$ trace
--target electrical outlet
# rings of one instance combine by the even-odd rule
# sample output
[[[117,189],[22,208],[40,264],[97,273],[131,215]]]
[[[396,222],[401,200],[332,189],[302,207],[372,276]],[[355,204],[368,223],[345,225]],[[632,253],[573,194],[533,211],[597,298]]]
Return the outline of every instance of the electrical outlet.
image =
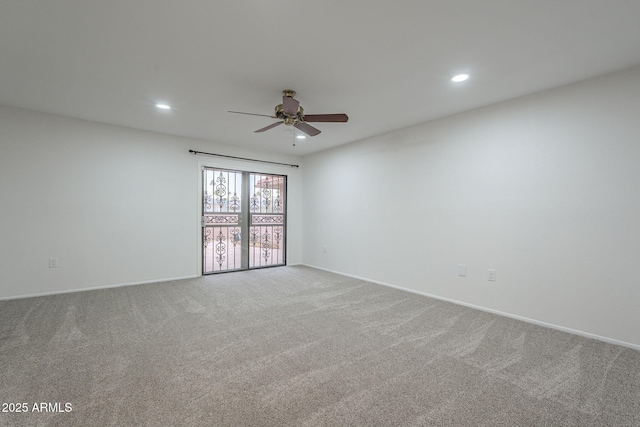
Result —
[[[49,268],[58,268],[58,258],[49,258]]]
[[[323,246],[323,253],[328,253],[328,251],[327,246]]]
[[[457,268],[457,272],[458,276],[463,276],[463,277],[467,275],[467,272],[466,265],[458,264]]]
[[[496,281],[496,270],[489,269],[488,272],[488,281]]]

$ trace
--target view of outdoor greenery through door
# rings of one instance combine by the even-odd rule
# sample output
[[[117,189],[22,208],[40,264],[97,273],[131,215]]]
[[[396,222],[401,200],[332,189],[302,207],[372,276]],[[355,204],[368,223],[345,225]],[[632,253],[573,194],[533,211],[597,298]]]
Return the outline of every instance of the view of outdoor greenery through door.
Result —
[[[281,265],[285,265],[286,217],[286,176],[203,167],[203,208],[202,217],[203,239],[203,274]]]

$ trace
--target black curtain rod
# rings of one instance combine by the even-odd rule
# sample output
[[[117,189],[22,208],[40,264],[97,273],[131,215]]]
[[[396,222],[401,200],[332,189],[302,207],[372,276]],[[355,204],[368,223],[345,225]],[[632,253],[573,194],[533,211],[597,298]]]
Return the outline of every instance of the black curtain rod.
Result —
[[[272,164],[288,166],[298,168],[299,165],[283,163],[268,161],[253,159],[233,156],[217,154],[213,153],[203,152],[189,149],[189,152],[195,155],[200,154],[228,158],[256,162]]]

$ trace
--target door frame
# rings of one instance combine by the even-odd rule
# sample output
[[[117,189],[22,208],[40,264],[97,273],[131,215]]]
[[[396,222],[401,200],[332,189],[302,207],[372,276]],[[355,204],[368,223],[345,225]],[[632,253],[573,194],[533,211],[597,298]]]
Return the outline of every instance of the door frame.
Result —
[[[291,176],[291,167],[265,164],[256,165],[256,163],[247,161],[222,159],[214,160],[199,160],[197,168],[197,217],[195,222],[197,225],[197,240],[198,244],[197,259],[197,276],[204,276],[203,269],[204,234],[201,225],[201,221],[203,209],[203,186],[202,171],[203,167],[224,169],[228,170],[255,173],[269,175],[277,175],[286,176],[287,182],[285,213],[285,221],[284,225],[285,229],[284,238],[285,243],[284,264],[279,266],[285,266],[289,265],[290,238],[290,233],[288,229],[288,213],[290,201],[289,189]],[[254,267],[253,269],[268,268],[277,267],[277,266]],[[228,272],[246,271],[248,270],[233,270]]]

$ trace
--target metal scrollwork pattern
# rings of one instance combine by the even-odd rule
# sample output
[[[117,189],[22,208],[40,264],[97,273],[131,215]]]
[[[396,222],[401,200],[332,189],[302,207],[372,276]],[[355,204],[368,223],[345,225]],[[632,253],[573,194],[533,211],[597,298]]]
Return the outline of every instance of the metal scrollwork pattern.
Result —
[[[278,248],[281,240],[281,236],[283,231],[283,228],[281,227],[275,227],[273,231],[274,233],[274,240],[276,241],[276,245]]]
[[[271,206],[271,190],[269,187],[268,180],[266,185],[268,187],[262,189],[262,198],[264,205],[264,210],[268,212],[269,210],[269,206]]]
[[[204,193],[204,197],[203,201],[204,205],[204,210],[205,212],[209,212],[212,211],[213,206],[212,205],[212,196],[207,193],[209,192],[205,191]]]
[[[225,243],[226,239],[221,229],[216,237],[217,244],[215,248],[216,256],[215,260],[219,265],[221,267],[226,258],[225,256],[226,250],[226,245]]]
[[[274,212],[281,213],[283,209],[282,206],[282,202],[280,196],[280,194],[278,194],[274,200],[274,204],[273,209]]]
[[[215,185],[215,194],[217,197],[217,203],[222,211],[225,202],[224,198],[227,194],[226,179],[221,172],[215,181],[218,184],[211,183],[211,185]]]
[[[238,197],[236,192],[235,191],[231,197],[230,196],[229,203],[230,201],[229,209],[234,212],[240,210],[240,197]]]
[[[281,215],[252,215],[252,223],[257,224],[282,224],[283,222],[283,216]]]
[[[212,234],[213,230],[209,227],[205,228],[205,229],[203,241],[204,248],[207,248],[209,243],[212,241]]]
[[[268,231],[265,231],[262,237],[261,245],[262,255],[265,261],[265,263],[268,262],[271,250],[272,245],[271,244],[271,236]]]
[[[250,240],[250,244],[255,246],[259,240],[258,234],[259,236],[260,229],[256,227],[250,229],[250,234],[249,236]]]
[[[237,224],[239,221],[239,215],[206,215],[206,224]]]
[[[241,230],[238,228],[232,228],[230,231],[231,236],[231,240],[233,244],[234,247],[241,242]]]
[[[260,200],[260,196],[258,192],[257,191],[250,199],[250,210],[253,212],[255,212],[259,210],[260,208],[260,203],[259,205]]]

